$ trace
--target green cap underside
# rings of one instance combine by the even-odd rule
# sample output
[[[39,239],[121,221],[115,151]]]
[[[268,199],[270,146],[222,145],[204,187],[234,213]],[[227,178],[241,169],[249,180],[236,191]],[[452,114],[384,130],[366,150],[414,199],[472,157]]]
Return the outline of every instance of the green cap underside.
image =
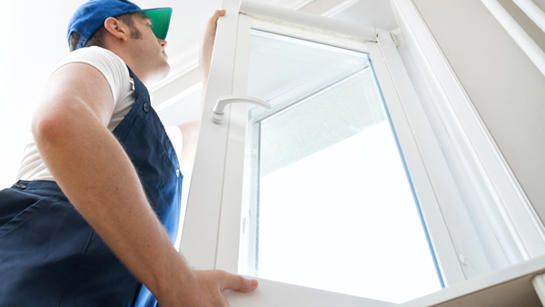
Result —
[[[158,8],[156,9],[143,10],[142,12],[145,16],[149,17],[152,23],[152,30],[156,37],[160,39],[165,40],[167,35],[172,12],[172,8]]]

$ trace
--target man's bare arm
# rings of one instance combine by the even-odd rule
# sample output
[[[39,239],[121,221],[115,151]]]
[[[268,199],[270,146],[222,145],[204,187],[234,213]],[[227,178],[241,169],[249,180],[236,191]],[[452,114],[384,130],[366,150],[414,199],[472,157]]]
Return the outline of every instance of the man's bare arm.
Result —
[[[148,202],[135,170],[119,142],[105,127],[111,116],[113,108],[113,98],[107,80],[94,68],[84,63],[70,63],[57,70],[49,80],[42,105],[33,121],[33,133],[43,159],[59,185],[73,205],[131,272],[146,285],[158,299],[162,306],[189,305],[214,306],[223,299],[220,291],[227,288],[243,291],[250,291],[256,286],[237,276],[218,271],[206,272],[190,270],[180,254],[174,249],[164,228],[159,221]]]
[[[217,22],[220,17],[225,16],[226,12],[225,10],[216,10],[212,17],[209,20],[204,34],[200,57],[200,67],[203,85],[201,103],[201,114],[204,107],[204,94],[206,93],[208,78],[211,62],[212,52],[214,44],[217,27]],[[180,129],[183,136],[183,141],[181,159],[181,168],[183,173],[186,174],[191,172],[195,157],[196,149],[201,123],[200,121],[181,123],[178,127]]]
[[[212,53],[215,40],[216,33],[217,27],[217,23],[220,17],[225,16],[226,12],[225,10],[216,10],[213,16],[209,20],[206,27],[201,48],[200,61],[201,72],[203,81],[205,86],[202,88],[205,88],[208,78],[209,69],[210,69]]]
[[[123,263],[159,297],[166,287],[163,283],[175,281],[183,284],[193,275],[172,245],[166,232],[148,203],[143,189],[134,168],[122,147],[112,134],[105,127],[111,116],[113,108],[113,96],[108,84],[99,71],[89,65],[81,63],[71,63],[62,67],[53,74],[48,84],[42,106],[33,122],[33,132],[37,145],[46,164],[59,185],[68,198],[78,211],[97,232]]]

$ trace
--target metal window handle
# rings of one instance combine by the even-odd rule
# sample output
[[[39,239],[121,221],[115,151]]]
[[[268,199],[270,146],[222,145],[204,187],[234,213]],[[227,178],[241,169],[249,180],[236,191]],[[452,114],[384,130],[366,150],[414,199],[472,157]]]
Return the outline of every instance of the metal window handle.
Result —
[[[248,103],[258,105],[270,109],[272,105],[260,99],[254,97],[244,96],[235,96],[229,95],[227,96],[223,96],[219,98],[213,110],[213,119],[212,117],[213,122],[217,124],[221,123],[225,108],[228,104],[237,102],[238,103]]]

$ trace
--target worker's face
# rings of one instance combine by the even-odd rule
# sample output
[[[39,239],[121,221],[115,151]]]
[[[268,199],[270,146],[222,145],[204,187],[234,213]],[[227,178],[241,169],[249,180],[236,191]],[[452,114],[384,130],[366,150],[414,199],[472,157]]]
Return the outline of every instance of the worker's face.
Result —
[[[135,54],[140,61],[141,65],[145,66],[149,76],[149,81],[156,81],[162,79],[168,74],[170,67],[168,63],[168,57],[165,50],[167,42],[156,37],[151,28],[151,23],[150,19],[141,17],[137,15],[138,16],[133,16],[134,25],[141,34],[140,39],[133,39],[133,46]]]

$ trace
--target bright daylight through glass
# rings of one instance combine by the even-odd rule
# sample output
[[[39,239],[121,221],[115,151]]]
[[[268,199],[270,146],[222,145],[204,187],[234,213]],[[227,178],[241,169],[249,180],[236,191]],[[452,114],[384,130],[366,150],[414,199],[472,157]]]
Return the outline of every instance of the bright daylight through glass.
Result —
[[[241,271],[268,279],[391,302],[402,302],[441,289],[440,282],[408,177],[375,80],[372,67],[366,54],[253,30],[248,80],[249,95],[266,99],[274,104],[273,111],[252,110],[250,119],[252,123],[247,166],[256,175],[246,178],[249,205],[254,217],[244,229]]]

